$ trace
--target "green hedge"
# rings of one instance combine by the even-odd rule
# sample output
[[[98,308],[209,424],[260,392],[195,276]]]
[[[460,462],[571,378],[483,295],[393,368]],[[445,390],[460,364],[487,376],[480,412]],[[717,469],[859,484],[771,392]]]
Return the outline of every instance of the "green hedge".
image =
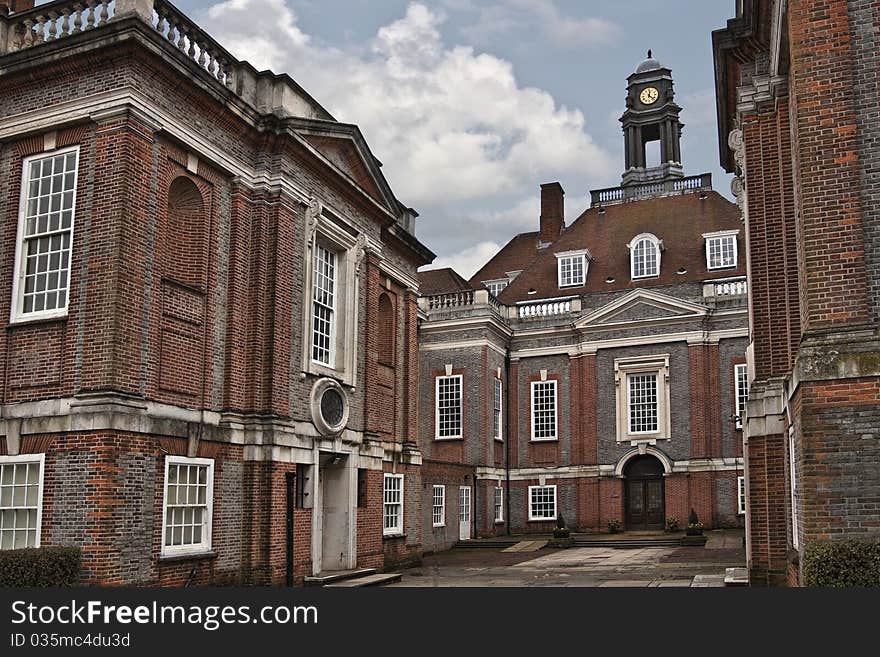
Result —
[[[863,541],[851,540],[835,542],[821,542],[808,544],[804,556],[804,576],[806,585],[816,587],[880,587],[880,539]]]
[[[80,583],[81,563],[80,549],[73,547],[42,547],[11,550],[0,550],[0,587],[66,587],[75,586]]]

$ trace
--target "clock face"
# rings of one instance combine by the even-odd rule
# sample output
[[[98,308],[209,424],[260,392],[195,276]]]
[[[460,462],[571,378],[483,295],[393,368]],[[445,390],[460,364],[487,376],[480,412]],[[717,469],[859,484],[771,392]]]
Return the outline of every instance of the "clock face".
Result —
[[[657,89],[653,87],[647,87],[641,91],[639,98],[642,103],[646,105],[650,105],[657,101],[659,97],[659,93]]]

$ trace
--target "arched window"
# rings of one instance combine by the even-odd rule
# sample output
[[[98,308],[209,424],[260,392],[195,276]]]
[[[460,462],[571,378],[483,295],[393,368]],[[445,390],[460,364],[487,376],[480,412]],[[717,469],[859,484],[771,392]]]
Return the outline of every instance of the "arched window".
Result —
[[[205,205],[200,191],[193,181],[186,177],[180,176],[173,181],[168,191],[167,220],[163,237],[161,258],[164,277],[198,289],[204,286],[206,257],[205,248],[205,230],[206,226]]]
[[[378,348],[379,362],[391,367],[395,367],[395,341],[396,327],[394,305],[388,294],[384,293],[379,297],[378,308]]]
[[[661,260],[661,241],[652,234],[643,234],[634,238],[628,246],[631,254],[631,275],[633,279],[646,278],[659,276]]]

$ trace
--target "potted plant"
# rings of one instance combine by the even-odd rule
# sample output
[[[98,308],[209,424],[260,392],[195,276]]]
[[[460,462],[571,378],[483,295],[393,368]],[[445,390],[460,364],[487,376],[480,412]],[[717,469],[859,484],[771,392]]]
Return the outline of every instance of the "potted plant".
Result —
[[[557,520],[555,528],[553,532],[553,537],[550,543],[551,547],[562,548],[568,548],[573,546],[574,540],[571,536],[570,530],[566,525],[564,518],[560,515]]]
[[[608,521],[608,532],[612,534],[620,533],[621,528],[621,522],[617,519],[613,519]]]
[[[666,520],[665,527],[667,532],[676,532],[680,530],[679,522],[677,518],[673,517],[667,517]]]
[[[686,531],[687,536],[699,536],[703,534],[704,524],[700,522],[696,512],[692,509],[689,516]]]

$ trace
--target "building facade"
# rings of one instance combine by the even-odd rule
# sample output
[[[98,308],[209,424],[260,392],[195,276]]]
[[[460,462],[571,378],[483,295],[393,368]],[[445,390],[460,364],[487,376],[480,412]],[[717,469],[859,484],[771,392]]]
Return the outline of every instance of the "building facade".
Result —
[[[86,583],[170,585],[189,583],[281,584],[329,570],[386,566],[418,558],[422,548],[418,432],[417,268],[434,257],[414,236],[415,213],[397,200],[357,127],[338,122],[288,76],[258,71],[234,57],[164,0],[121,0],[93,3],[59,0],[34,8],[25,0],[0,5],[0,392],[0,549],[54,545],[81,546]]]
[[[713,35],[722,165],[738,175],[736,186],[744,216],[751,290],[748,365],[751,389],[746,415],[747,524],[748,558],[752,585],[802,584],[804,548],[815,542],[880,535],[880,488],[878,427],[880,423],[880,225],[877,206],[880,154],[876,138],[880,106],[877,33],[880,28],[880,5],[874,0],[740,0],[735,17]]]
[[[450,270],[422,272],[420,343],[420,447],[423,457],[424,549],[443,549],[461,538],[502,533],[547,532],[561,520],[575,530],[663,530],[668,518],[685,527],[692,508],[706,527],[737,527],[743,523],[741,410],[747,399],[745,360],[748,332],[745,242],[739,208],[711,189],[711,175],[684,177],[680,143],[682,131],[671,72],[650,55],[628,79],[623,126],[626,168],[621,186],[591,192],[591,206],[569,225],[564,222],[564,191],[557,182],[541,186],[541,214],[536,231],[517,235],[468,282]]]

